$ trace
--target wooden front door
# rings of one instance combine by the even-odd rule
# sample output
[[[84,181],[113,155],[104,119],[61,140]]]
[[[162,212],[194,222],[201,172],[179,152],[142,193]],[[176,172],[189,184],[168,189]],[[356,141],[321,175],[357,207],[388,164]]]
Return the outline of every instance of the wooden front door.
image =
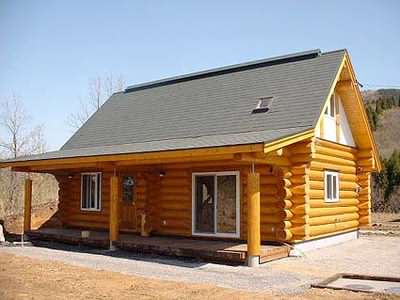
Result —
[[[132,174],[121,174],[120,193],[120,202],[121,200],[120,207],[121,210],[120,215],[121,219],[120,222],[120,226],[121,230],[134,231],[138,230],[137,223],[137,209],[136,204],[137,200],[136,191],[137,182],[135,176]]]

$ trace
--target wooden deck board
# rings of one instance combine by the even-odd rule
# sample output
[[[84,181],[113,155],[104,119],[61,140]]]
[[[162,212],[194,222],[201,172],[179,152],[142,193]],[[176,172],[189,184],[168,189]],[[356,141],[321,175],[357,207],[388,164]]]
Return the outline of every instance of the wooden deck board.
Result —
[[[247,245],[241,241],[227,241],[209,240],[178,237],[156,236],[146,237],[142,237],[138,235],[122,233],[119,241],[115,242],[120,249],[131,251],[138,253],[149,253],[153,254],[196,258],[211,261],[238,264],[245,263],[247,254]],[[90,238],[81,238],[81,230],[77,229],[53,228],[45,228],[27,233],[32,240],[42,240],[64,242],[62,243],[85,245],[95,247],[105,248],[109,247],[108,232],[102,231],[90,231]],[[284,245],[262,245],[260,259],[261,263],[267,262],[276,259],[287,257],[290,249]]]

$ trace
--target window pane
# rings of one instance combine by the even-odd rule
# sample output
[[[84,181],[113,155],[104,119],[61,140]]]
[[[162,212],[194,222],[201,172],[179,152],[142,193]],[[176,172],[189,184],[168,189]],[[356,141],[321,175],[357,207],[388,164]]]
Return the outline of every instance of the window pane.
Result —
[[[202,233],[214,233],[215,229],[214,220],[215,203],[214,194],[214,176],[196,176],[195,179],[195,232]]]
[[[100,209],[101,192],[101,174],[97,174],[97,188],[96,205],[96,209]]]
[[[86,203],[87,195],[87,188],[86,179],[86,175],[83,175],[82,178],[81,183],[82,181],[82,208],[87,208],[87,201]]]
[[[332,175],[330,174],[329,173],[326,177],[327,193],[327,199],[332,199],[332,180],[331,182]]]
[[[337,176],[335,175],[336,176],[332,176],[332,187],[333,197],[331,198],[336,199],[337,199]]]
[[[236,233],[236,175],[228,175],[226,176],[217,176],[217,231],[220,233]]]
[[[332,95],[330,99],[330,116],[333,117],[335,116],[335,97]]]
[[[131,176],[123,176],[122,183],[122,200],[128,203],[132,203],[134,200],[134,178]]]
[[[82,175],[82,197],[81,202],[82,208],[87,209],[99,209],[100,207],[101,180],[101,174],[86,174]]]
[[[95,196],[97,188],[96,187],[96,176],[92,175],[90,175],[90,208],[94,208],[96,207],[95,202]]]

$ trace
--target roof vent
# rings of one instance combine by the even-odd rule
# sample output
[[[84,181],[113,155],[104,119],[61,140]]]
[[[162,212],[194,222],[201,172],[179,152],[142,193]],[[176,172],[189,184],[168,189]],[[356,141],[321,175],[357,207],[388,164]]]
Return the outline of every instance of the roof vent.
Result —
[[[271,107],[273,101],[273,97],[260,97],[258,100],[257,106],[252,111],[253,115],[255,113],[264,113],[269,111]]]

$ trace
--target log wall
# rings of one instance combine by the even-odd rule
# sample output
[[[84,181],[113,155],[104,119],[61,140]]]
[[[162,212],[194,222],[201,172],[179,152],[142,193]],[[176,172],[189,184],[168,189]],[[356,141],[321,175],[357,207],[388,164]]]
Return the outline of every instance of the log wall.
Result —
[[[247,175],[251,168],[248,164],[229,162],[213,166],[207,165],[202,166],[198,163],[173,166],[162,168],[166,175],[160,178],[159,171],[152,170],[135,173],[137,182],[136,191],[136,210],[145,211],[151,223],[151,228],[154,233],[165,235],[192,236],[192,173],[199,172],[240,171],[240,239],[247,239]],[[101,212],[80,210],[81,184],[80,172],[73,174],[72,178],[65,176],[56,176],[59,183],[59,208],[61,220],[65,226],[78,227],[109,230],[110,190],[110,177],[112,173],[102,171],[102,191]],[[282,181],[280,174],[275,172],[271,166],[265,165],[256,165],[256,172],[260,172],[261,206],[261,240],[281,240],[285,233],[287,213],[285,209],[286,203],[283,198]]]
[[[309,216],[308,220],[309,226],[309,237],[314,237],[322,235],[331,234],[346,230],[357,229],[359,225],[359,210],[358,206],[359,202],[358,195],[356,191],[357,184],[356,157],[357,150],[353,148],[341,145],[320,139],[315,139],[315,148],[312,152],[312,159],[309,165]],[[324,180],[324,170],[338,171],[339,175],[339,201],[331,203],[325,202]]]
[[[353,148],[316,138],[296,143],[285,148],[276,157],[270,156],[271,164],[256,164],[256,172],[260,173],[261,241],[278,241],[297,242],[357,228],[361,225],[369,224],[370,212],[370,177],[372,156],[369,150],[358,151]],[[222,161],[211,163],[193,163],[169,164],[161,168],[165,176],[159,177],[160,169],[148,167],[146,171],[127,170],[135,173],[137,182],[136,191],[136,209],[146,212],[153,233],[165,235],[192,236],[192,173],[201,172],[240,171],[240,238],[245,240],[247,236],[247,200],[248,196],[247,177],[250,170],[250,164],[242,161]],[[109,229],[110,172],[102,172],[102,210],[98,212],[80,211],[80,174],[76,173],[72,178],[65,176],[58,176],[59,185],[60,215],[65,225],[81,227]],[[334,203],[325,203],[324,186],[324,170],[338,171],[340,186],[339,201]]]
[[[61,221],[65,226],[90,228],[97,229],[109,229],[110,197],[110,178],[113,173],[107,172],[102,172],[101,199],[101,211],[87,211],[81,210],[81,174],[77,173],[67,176],[55,176],[59,184],[59,209]],[[143,175],[139,173],[137,177],[136,206],[137,204],[138,209],[144,209],[146,201],[146,181]]]

